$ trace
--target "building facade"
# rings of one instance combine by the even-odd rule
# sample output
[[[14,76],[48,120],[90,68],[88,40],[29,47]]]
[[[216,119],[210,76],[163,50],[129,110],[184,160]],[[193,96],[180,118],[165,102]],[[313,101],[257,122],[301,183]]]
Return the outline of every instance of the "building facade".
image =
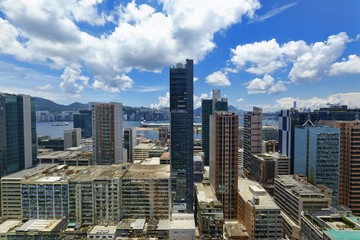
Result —
[[[94,164],[101,165],[121,164],[124,160],[123,157],[123,140],[122,133],[123,135],[122,126],[122,103],[92,103],[92,115],[93,131],[92,135],[93,141],[93,160]]]
[[[173,210],[175,211],[193,213],[193,194],[194,183],[193,170],[193,60],[187,59],[185,67],[183,68],[182,64],[177,64],[176,68],[170,67],[170,113],[171,117],[170,128],[170,142],[171,164]]]
[[[223,204],[224,212],[224,219],[236,219],[237,199],[237,190],[238,164],[238,115],[228,112],[214,112],[216,113],[210,116],[210,181],[218,200]]]
[[[2,93],[0,93],[0,177],[16,171],[31,167],[37,163],[36,157],[37,153],[36,123],[35,106],[35,99],[34,99],[27,95],[17,95]]]
[[[133,150],[134,148],[137,144],[137,131],[135,127],[131,127],[133,128],[128,128],[124,129],[124,149],[128,150],[127,151],[127,160],[128,162],[132,162],[133,160]]]
[[[81,134],[82,138],[88,138],[92,137],[92,114],[91,110],[85,109],[83,110],[79,110],[79,113],[73,115],[73,120],[74,128],[81,128]]]
[[[74,128],[72,129],[64,130],[64,149],[70,148],[72,147],[76,147],[80,146],[81,142],[81,129],[79,128]]]

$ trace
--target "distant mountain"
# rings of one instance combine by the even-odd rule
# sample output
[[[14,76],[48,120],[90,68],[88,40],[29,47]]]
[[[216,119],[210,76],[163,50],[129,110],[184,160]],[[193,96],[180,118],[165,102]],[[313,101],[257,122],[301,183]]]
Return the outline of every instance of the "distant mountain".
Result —
[[[42,111],[47,110],[52,113],[55,114],[61,113],[63,111],[77,111],[81,109],[85,109],[88,108],[88,104],[78,103],[80,102],[75,102],[69,105],[64,105],[58,104],[50,100],[42,98],[36,97],[35,96],[36,106],[36,111]]]

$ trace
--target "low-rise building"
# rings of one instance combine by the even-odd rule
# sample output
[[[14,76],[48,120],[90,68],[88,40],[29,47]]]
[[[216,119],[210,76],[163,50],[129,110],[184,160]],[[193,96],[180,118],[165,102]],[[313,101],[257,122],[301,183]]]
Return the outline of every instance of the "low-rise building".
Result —
[[[199,230],[200,239],[222,239],[223,235],[223,231],[224,217],[222,205],[220,201],[216,197],[210,185],[210,181],[205,181],[202,183],[195,183],[196,194],[195,205],[195,216],[196,224]]]
[[[301,216],[301,212],[307,210],[320,210],[324,208],[328,208],[331,206],[332,196],[332,190],[324,186],[320,186],[316,187],[306,181],[306,177],[301,175],[284,175],[275,178],[275,195],[274,195],[276,204],[281,208],[283,219],[283,229],[288,238],[296,240],[300,240]]]
[[[102,226],[96,225],[90,230],[87,236],[88,239],[115,239],[116,229],[117,231],[117,226],[111,226],[113,225],[107,226]]]
[[[230,222],[226,221],[224,225],[224,238],[222,239],[229,240],[248,240],[249,238],[249,236],[247,232],[245,227],[237,222]]]
[[[170,154],[169,152],[165,152],[165,154],[164,152],[160,158],[160,164],[170,164]]]
[[[350,240],[356,240],[360,239],[360,224],[357,217],[353,216],[350,209],[343,207],[338,206],[318,211],[303,211],[301,219],[301,240],[341,240],[345,239]]]
[[[170,220],[169,239],[172,240],[195,240],[195,227],[194,216],[193,214],[177,213],[173,213]]]
[[[133,148],[133,162],[137,161],[141,161],[145,160],[145,159],[150,157],[149,154],[150,150],[156,145],[152,143],[141,143],[137,145]]]
[[[242,224],[246,228],[251,240],[258,239],[282,239],[283,235],[281,209],[276,204],[272,198],[258,182],[253,181],[243,178],[238,178],[238,222]]]
[[[78,166],[85,166],[92,165],[92,152],[72,151],[43,151],[42,153],[38,153],[37,158],[39,164],[57,164],[61,165]]]

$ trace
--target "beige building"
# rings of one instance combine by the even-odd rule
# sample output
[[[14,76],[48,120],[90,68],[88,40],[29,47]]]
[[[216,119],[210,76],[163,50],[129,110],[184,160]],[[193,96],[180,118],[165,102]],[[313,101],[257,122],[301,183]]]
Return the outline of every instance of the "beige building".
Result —
[[[275,201],[282,211],[284,233],[291,239],[300,240],[301,212],[307,210],[320,210],[324,208],[328,208],[331,206],[332,194],[332,190],[322,185],[316,187],[306,181],[306,177],[301,175],[284,175],[275,178]]]
[[[282,239],[283,234],[282,223],[282,219],[280,207],[276,205],[273,199],[259,183],[243,178],[238,178],[238,222],[242,224],[246,228],[251,240],[260,239],[268,239],[273,240],[278,239]]]
[[[195,206],[196,204],[196,215],[198,230],[199,228],[200,239],[222,239],[223,234],[223,230],[224,218],[222,205],[220,201],[218,201],[210,185],[209,181],[206,180],[201,183],[195,183],[196,195]]]
[[[145,159],[150,157],[149,154],[150,150],[156,145],[152,143],[141,143],[139,144],[133,148],[133,162],[137,161],[141,161],[145,160]]]
[[[230,222],[226,221],[224,225],[224,240],[248,240],[249,238],[249,236],[245,227],[237,222]]]
[[[39,164],[56,164],[74,166],[85,166],[92,165],[92,152],[72,151],[45,151],[41,153],[38,153],[37,158]]]

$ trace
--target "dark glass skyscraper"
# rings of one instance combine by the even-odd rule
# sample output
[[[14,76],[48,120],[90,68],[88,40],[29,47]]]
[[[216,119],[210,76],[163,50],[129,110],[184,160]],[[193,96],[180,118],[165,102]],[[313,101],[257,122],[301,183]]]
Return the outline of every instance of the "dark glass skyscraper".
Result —
[[[209,166],[209,116],[216,112],[217,111],[228,111],[228,103],[226,98],[221,98],[220,95],[220,90],[213,90],[212,93],[212,99],[203,99],[202,102],[202,147],[204,154],[204,164],[205,166]]]
[[[185,69],[181,64],[177,64],[177,68],[171,67],[170,70],[170,103],[171,125],[170,137],[171,143],[171,169],[172,187],[173,211],[193,213],[193,188],[194,184],[193,167],[193,60],[186,59]]]
[[[35,107],[35,99],[34,99],[27,95],[22,95],[4,94],[0,93],[0,176],[2,176],[25,168],[29,168],[36,164],[37,158],[36,124]]]
[[[80,110],[78,114],[74,114],[73,117],[74,124],[74,128],[81,128],[81,132],[82,138],[90,138],[92,135],[92,114],[91,110],[86,109],[84,110]]]

